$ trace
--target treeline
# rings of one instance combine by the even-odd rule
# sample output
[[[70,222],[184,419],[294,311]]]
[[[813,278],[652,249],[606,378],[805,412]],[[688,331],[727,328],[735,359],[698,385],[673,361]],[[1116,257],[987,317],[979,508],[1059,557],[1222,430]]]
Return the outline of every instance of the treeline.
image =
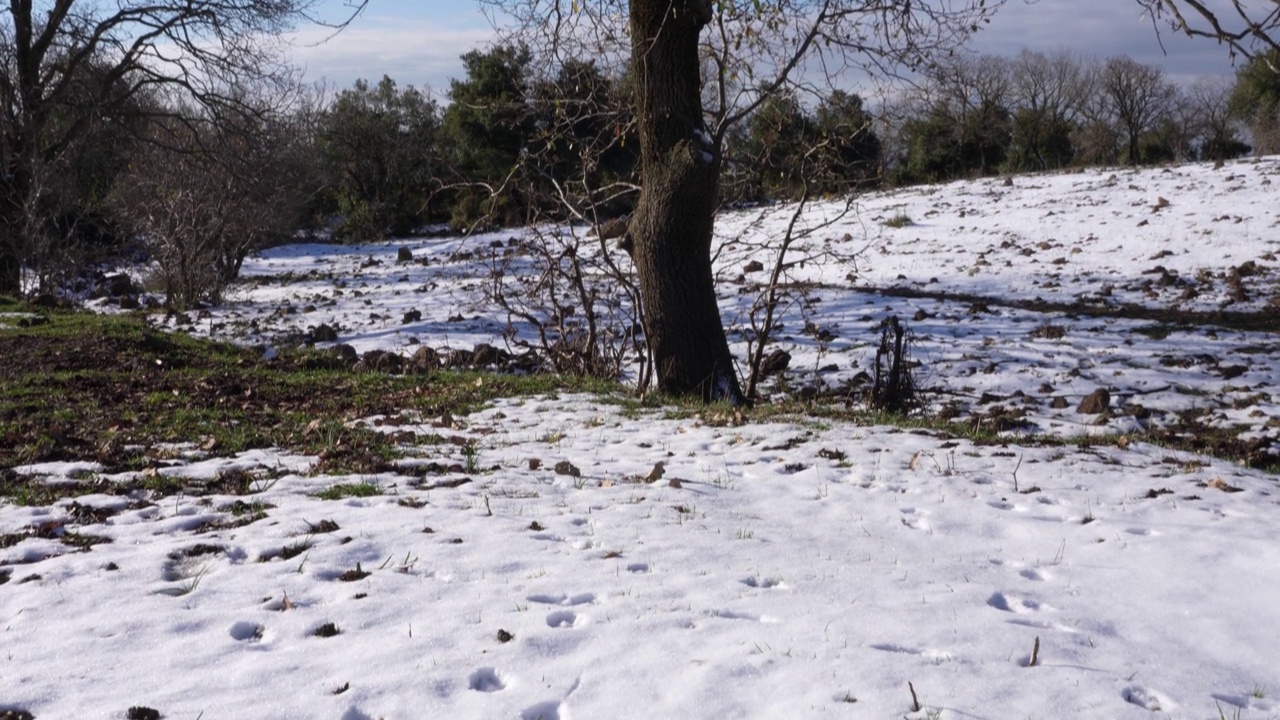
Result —
[[[780,89],[725,137],[722,197],[725,204],[793,198],[1002,173],[1032,172],[1074,167],[1226,159],[1246,154],[1280,152],[1280,82],[1267,55],[1243,66],[1235,79],[1203,78],[1185,87],[1172,82],[1161,69],[1121,56],[1096,61],[1069,54],[1025,51],[1016,57],[962,56],[931,69],[918,84],[872,108],[858,95],[837,90],[820,98]],[[590,63],[564,67],[548,80],[534,81],[529,52],[509,47],[464,55],[466,78],[451,81],[447,108],[385,77],[377,86],[362,82],[340,94],[319,116],[316,139],[325,184],[314,207],[316,218],[334,218],[336,238],[354,240],[404,234],[428,224],[447,224],[457,231],[488,224],[516,224],[544,217],[591,220],[624,214],[635,200],[638,149],[627,104],[627,77],[614,78]]]
[[[130,94],[130,106],[90,113],[95,98],[111,94],[97,84],[127,82],[119,74],[87,75],[62,98],[66,121],[53,115],[43,127],[50,134],[74,122],[91,122],[21,181],[36,189],[27,206],[11,209],[11,254],[29,269],[38,288],[63,285],[97,256],[139,242],[157,265],[162,289],[177,308],[217,298],[250,251],[309,232],[348,242],[376,240],[442,226],[461,231],[547,220],[598,222],[628,214],[638,195],[639,146],[629,105],[628,79],[586,62],[545,71],[526,48],[504,46],[463,55],[465,77],[450,81],[447,105],[388,77],[341,90],[241,91],[226,118],[203,108],[177,107],[162,94]],[[1206,79],[1180,88],[1159,69],[1122,56],[1099,61],[1058,53],[1023,52],[1019,57],[964,56],[933,68],[911,89],[870,107],[859,95],[838,91],[817,98],[781,89],[724,136],[724,148],[705,148],[723,163],[721,201],[735,203],[833,195],[861,189],[983,175],[1105,164],[1146,164],[1280,151],[1280,83],[1271,54],[1242,66],[1234,81]]]
[[[1203,77],[1185,88],[1171,82],[1159,67],[1141,64],[1124,55],[1101,60],[1083,59],[1064,51],[1051,54],[1025,51],[1015,58],[983,56],[961,58],[933,69],[923,84],[895,102],[887,111],[889,133],[885,160],[888,181],[895,183],[927,182],[998,172],[1023,172],[1096,165],[1133,165],[1183,161],[1228,159],[1250,152],[1249,136],[1257,153],[1280,151],[1277,101],[1280,82],[1268,63],[1276,59],[1269,55],[1243,66],[1234,81]]]

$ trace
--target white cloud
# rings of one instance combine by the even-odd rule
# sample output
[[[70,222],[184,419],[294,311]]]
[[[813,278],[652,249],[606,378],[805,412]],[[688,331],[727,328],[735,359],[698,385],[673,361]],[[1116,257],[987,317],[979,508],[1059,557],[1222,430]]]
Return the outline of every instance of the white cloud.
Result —
[[[1171,80],[1184,84],[1204,75],[1233,75],[1234,71],[1226,49],[1207,39],[1192,40],[1170,30],[1162,20],[1156,27],[1138,4],[1132,0],[1010,0],[996,15],[991,24],[978,35],[973,48],[979,52],[1009,56],[1015,55],[1023,48],[1046,51],[1065,47],[1082,56],[1104,58],[1126,53],[1138,62],[1163,68]]]
[[[1083,56],[1106,57],[1125,53],[1139,62],[1163,67],[1171,80],[1186,84],[1203,75],[1230,76],[1235,72],[1225,48],[1205,39],[1192,41],[1161,26],[1162,34],[1158,40],[1151,21],[1133,0],[1010,0],[997,14],[991,24],[978,35],[972,47],[976,52],[1012,56],[1024,48],[1047,51],[1065,47]],[[400,83],[429,89],[443,101],[451,79],[464,77],[460,55],[494,41],[495,34],[472,5],[465,14],[456,8],[430,10],[431,19],[365,14],[337,35],[323,28],[310,27],[293,35],[291,58],[305,68],[308,81],[326,78],[341,88],[350,86],[357,78],[376,80],[387,74]]]
[[[375,81],[387,74],[403,85],[412,84],[422,88],[429,88],[442,98],[452,78],[462,78],[464,74],[460,55],[493,41],[493,31],[487,27],[477,26],[458,28],[427,20],[400,20],[388,18],[369,17],[357,19],[356,23],[336,34],[324,28],[311,27],[297,33],[292,37],[290,54],[294,62],[304,67],[308,81],[327,79],[341,88],[349,87],[357,79],[363,78]]]

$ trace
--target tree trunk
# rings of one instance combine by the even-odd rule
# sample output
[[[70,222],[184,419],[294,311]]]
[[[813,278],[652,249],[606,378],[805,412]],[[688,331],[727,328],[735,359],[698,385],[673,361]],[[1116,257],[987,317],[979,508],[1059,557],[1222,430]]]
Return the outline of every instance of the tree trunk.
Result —
[[[637,84],[635,95],[641,154],[641,193],[630,227],[644,313],[644,324],[659,390],[678,395],[699,395],[706,401],[723,400],[741,404],[742,395],[717,306],[710,256],[721,157],[703,128],[698,35],[711,18],[710,0],[631,0],[632,62]]]
[[[0,164],[0,171],[6,175],[0,179],[0,296],[18,297],[21,293],[21,268],[23,257],[23,249],[29,243],[26,234],[28,229],[24,212],[26,202],[24,177],[26,173],[19,167],[7,162],[8,168]]]
[[[8,243],[1,243],[0,248],[0,296],[18,297],[21,290],[20,263],[18,257],[8,245]]]

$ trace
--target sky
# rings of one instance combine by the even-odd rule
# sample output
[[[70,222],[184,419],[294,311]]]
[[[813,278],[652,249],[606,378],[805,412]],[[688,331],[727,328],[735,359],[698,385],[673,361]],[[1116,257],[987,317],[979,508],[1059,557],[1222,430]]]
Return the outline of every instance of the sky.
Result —
[[[370,0],[368,7],[348,28],[335,36],[319,28],[304,29],[294,40],[293,59],[305,68],[308,81],[326,79],[342,89],[360,78],[376,80],[386,73],[400,83],[430,89],[443,99],[451,78],[462,78],[461,54],[491,42],[495,32],[477,2],[466,0]],[[1193,41],[1163,29],[1163,48],[1143,10],[1135,0],[1010,0],[974,42],[971,49],[983,53],[1011,56],[1026,48],[1047,51],[1065,47],[1083,56],[1106,57],[1126,53],[1139,62],[1161,66],[1172,80],[1185,85],[1201,75],[1233,75],[1232,63],[1225,48],[1207,40]],[[326,0],[325,15],[331,18],[342,16],[348,0]]]

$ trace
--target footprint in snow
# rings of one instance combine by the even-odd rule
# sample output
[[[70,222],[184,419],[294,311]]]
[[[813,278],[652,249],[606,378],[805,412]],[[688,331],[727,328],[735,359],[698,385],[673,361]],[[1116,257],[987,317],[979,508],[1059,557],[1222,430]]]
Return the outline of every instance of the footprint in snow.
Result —
[[[548,614],[546,621],[547,625],[552,628],[570,628],[579,627],[586,624],[587,617],[568,610],[560,610]]]
[[[628,572],[640,574],[648,573],[650,570],[650,566],[645,563],[632,563],[625,566]]]
[[[1019,574],[1024,578],[1034,581],[1046,581],[1052,579],[1052,575],[1044,571],[1029,568],[1020,571]]]
[[[554,701],[546,701],[530,707],[523,711],[521,715],[521,720],[567,720],[567,716],[562,716],[561,711],[561,703]]]
[[[869,647],[873,649],[897,654],[922,655],[922,650],[916,648],[890,643],[871,644]]]
[[[928,512],[909,507],[900,510],[902,516],[900,519],[902,524],[910,529],[931,530],[930,524],[923,518]]]
[[[1035,612],[1050,608],[1033,599],[1014,596],[996,592],[991,595],[987,601],[988,605],[998,610],[1020,614]]]
[[[754,576],[743,579],[742,582],[743,584],[753,588],[768,589],[784,589],[787,587],[784,583],[781,578],[762,578]]]
[[[1131,685],[1121,690],[1121,697],[1129,703],[1153,712],[1159,711],[1168,712],[1177,708],[1176,704],[1167,696],[1162,693],[1136,685]]]
[[[890,653],[922,657],[933,664],[938,665],[955,659],[951,653],[945,651],[921,649],[892,643],[871,644],[870,648]]]
[[[506,688],[507,684],[501,675],[496,669],[489,667],[484,667],[476,670],[469,676],[468,687],[472,690],[487,693],[491,693],[500,691]]]
[[[1280,708],[1280,704],[1263,697],[1259,697],[1260,691],[1250,695],[1218,693],[1212,695],[1215,701],[1231,705],[1242,710],[1253,710],[1266,713],[1270,713]],[[1235,717],[1234,713],[1228,717]]]
[[[567,606],[574,606],[592,604],[596,604],[597,600],[597,596],[593,593],[583,593],[571,596],[566,594],[553,595],[551,594],[536,594],[527,596],[528,601],[541,604]]]
[[[764,615],[760,615],[735,611],[724,609],[710,611],[709,615],[713,617],[736,620],[744,620],[768,624],[775,624],[779,622],[776,618]]]
[[[249,621],[243,621],[234,623],[229,630],[229,634],[234,640],[244,642],[254,642],[259,641],[263,638],[265,631],[265,627],[261,624]]]

